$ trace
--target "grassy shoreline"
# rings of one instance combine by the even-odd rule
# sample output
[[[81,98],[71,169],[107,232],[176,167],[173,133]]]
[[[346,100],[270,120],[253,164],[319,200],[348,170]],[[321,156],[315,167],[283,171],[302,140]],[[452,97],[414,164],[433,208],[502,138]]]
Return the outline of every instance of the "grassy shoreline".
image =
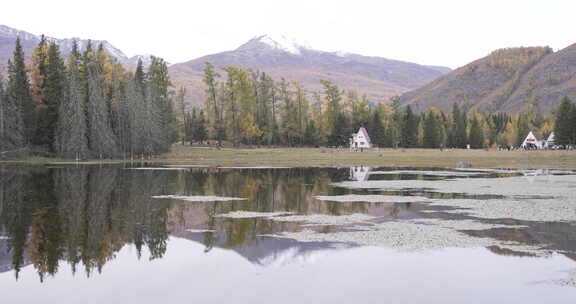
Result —
[[[461,161],[470,162],[473,167],[480,168],[542,169],[553,169],[576,170],[576,151],[508,151],[486,150],[466,150],[458,149],[441,151],[437,149],[377,149],[361,152],[352,152],[347,149],[307,148],[259,148],[221,149],[175,145],[173,151],[162,155],[151,160],[125,160],[121,159],[111,160],[83,160],[78,162],[64,159],[34,157],[25,159],[0,162],[1,163],[39,165],[99,164],[151,163],[188,166],[196,166],[219,167],[227,166],[250,167],[260,166],[283,167],[339,167],[361,165],[369,166],[412,167],[455,167],[457,163]]]

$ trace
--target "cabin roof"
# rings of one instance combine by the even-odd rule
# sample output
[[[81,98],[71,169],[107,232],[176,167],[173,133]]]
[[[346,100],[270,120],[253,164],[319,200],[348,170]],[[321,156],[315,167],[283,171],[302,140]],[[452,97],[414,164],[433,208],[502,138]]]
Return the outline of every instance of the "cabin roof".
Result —
[[[369,144],[371,144],[371,140],[369,135],[367,131],[364,127],[360,127],[359,131],[358,129],[358,134],[361,133],[363,134]]]

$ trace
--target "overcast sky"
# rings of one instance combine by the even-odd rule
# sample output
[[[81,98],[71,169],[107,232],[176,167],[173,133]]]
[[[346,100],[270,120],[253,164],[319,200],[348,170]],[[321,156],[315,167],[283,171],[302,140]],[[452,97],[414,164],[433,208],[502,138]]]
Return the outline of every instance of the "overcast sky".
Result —
[[[130,56],[137,54],[149,53],[162,57],[172,63],[186,61],[205,55],[233,49],[255,36],[267,33],[279,33],[304,41],[317,50],[342,51],[408,61],[430,65],[441,65],[455,68],[486,55],[495,49],[506,47],[547,45],[557,50],[576,42],[575,22],[576,0],[435,0],[431,1],[403,0],[390,1],[380,0],[319,1],[309,0],[286,0],[282,1],[248,0],[229,1],[219,0],[183,1],[162,0],[150,1],[103,0],[91,1],[45,0],[41,1],[21,0],[3,0],[0,9],[0,23],[36,34],[44,34],[58,38],[76,37],[107,40]]]

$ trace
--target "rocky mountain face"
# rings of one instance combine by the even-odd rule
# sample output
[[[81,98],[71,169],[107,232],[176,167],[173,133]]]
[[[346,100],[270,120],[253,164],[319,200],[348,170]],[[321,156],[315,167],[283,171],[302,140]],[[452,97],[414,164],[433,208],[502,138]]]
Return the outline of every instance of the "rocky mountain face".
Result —
[[[14,29],[4,25],[0,25],[0,66],[5,65],[8,60],[12,57],[15,45],[16,38],[20,37],[21,43],[24,51],[27,56],[31,56],[35,47],[36,47],[40,40],[40,36],[36,35],[20,30]],[[149,62],[150,55],[139,55],[131,57],[126,56],[121,50],[104,40],[92,40],[92,45],[94,49],[100,44],[102,44],[105,51],[112,56],[118,59],[119,62],[128,66],[135,66],[139,58],[142,58],[144,63]],[[73,40],[77,41],[80,50],[84,50],[88,42],[88,39],[72,38],[61,39],[49,37],[47,37],[47,40],[56,42],[59,45],[61,53],[65,56],[69,54],[72,49]]]
[[[559,104],[565,95],[576,100],[576,43],[566,48],[556,52],[547,47],[534,47],[514,48],[497,50],[487,56],[455,70],[435,80],[423,87],[403,94],[400,98],[401,103],[413,105],[418,111],[433,106],[445,111],[449,111],[454,103],[460,103],[480,111],[520,112],[529,104],[533,104],[535,110],[544,113],[549,113],[555,106]]]
[[[177,86],[184,86],[188,88],[188,99],[195,104],[201,104],[205,98],[202,80],[202,71],[206,61],[213,63],[216,67],[221,68],[229,65],[263,71],[277,79],[283,77],[291,81],[299,81],[307,92],[321,91],[320,79],[327,79],[332,81],[342,88],[352,88],[367,94],[371,101],[378,102],[387,101],[391,97],[421,86],[449,72],[450,68],[428,66],[377,57],[371,57],[340,52],[327,52],[315,50],[304,43],[300,43],[284,36],[263,35],[254,38],[234,50],[206,56],[182,63],[172,65],[169,69],[172,81]]]

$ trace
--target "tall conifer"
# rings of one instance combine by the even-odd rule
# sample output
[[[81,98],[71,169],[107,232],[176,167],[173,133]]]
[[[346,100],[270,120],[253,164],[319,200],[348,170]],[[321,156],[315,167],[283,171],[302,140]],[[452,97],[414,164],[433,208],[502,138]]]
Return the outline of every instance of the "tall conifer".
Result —
[[[564,97],[563,101],[558,108],[556,112],[556,118],[554,130],[555,134],[555,143],[559,145],[567,145],[574,144],[574,124],[576,124],[573,120],[574,114],[574,106],[572,102],[568,97]]]
[[[25,143],[23,122],[22,122],[20,109],[7,94],[6,90],[4,88],[2,76],[0,74],[0,154],[1,152],[0,158],[4,157],[6,152],[16,150],[24,146]]]
[[[368,126],[368,131],[371,140],[374,147],[380,147],[384,146],[385,142],[386,131],[381,118],[380,111],[376,110],[372,116]],[[356,132],[357,128],[353,128],[354,132]]]
[[[78,50],[76,41],[74,40],[72,50],[68,58],[67,67],[67,84],[65,97],[59,105],[57,125],[55,136],[54,148],[56,152],[62,156],[69,157],[87,157],[88,145],[86,115],[86,106],[82,82],[79,67],[80,54]]]
[[[45,77],[43,81],[43,97],[42,104],[38,106],[37,121],[37,128],[35,133],[34,144],[43,145],[52,148],[58,119],[58,113],[59,105],[64,98],[65,90],[65,69],[64,64],[60,56],[59,47],[54,43],[50,43],[47,56],[45,70]]]
[[[416,147],[418,144],[418,125],[419,123],[418,118],[413,112],[409,104],[406,108],[403,121],[402,130],[401,129],[402,135],[402,145],[407,148]]]
[[[473,115],[472,122],[471,120],[470,134],[469,139],[471,148],[476,149],[480,149],[484,147],[484,133],[480,122],[477,116],[478,115]]]
[[[34,101],[32,97],[31,88],[24,60],[24,53],[19,38],[17,38],[13,58],[8,63],[8,77],[9,77],[6,91],[11,103],[16,105],[20,110],[23,123],[25,143],[30,143],[34,133],[36,122]]]

